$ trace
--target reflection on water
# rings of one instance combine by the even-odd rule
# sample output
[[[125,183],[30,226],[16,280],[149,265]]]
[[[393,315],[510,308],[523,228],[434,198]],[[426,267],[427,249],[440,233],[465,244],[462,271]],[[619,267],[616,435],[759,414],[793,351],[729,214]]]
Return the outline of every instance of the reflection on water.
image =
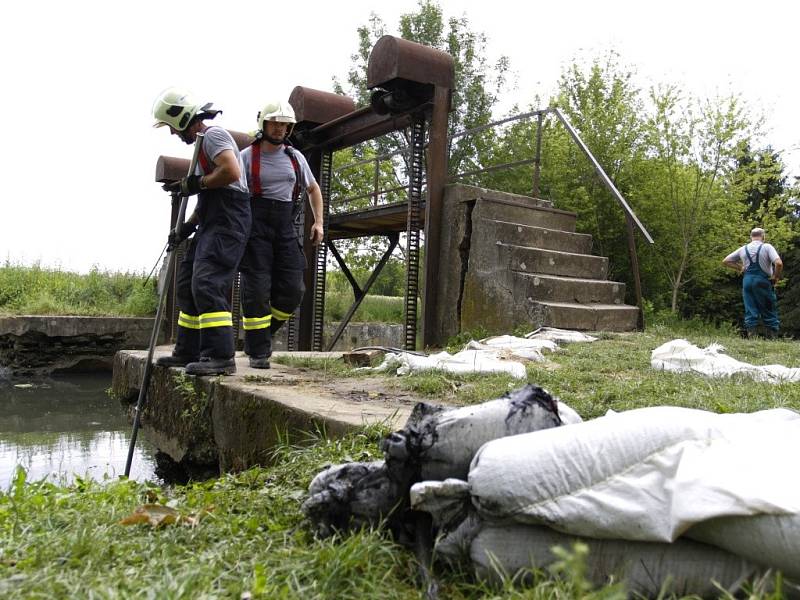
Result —
[[[118,402],[109,398],[105,390],[110,386],[110,375],[75,375],[43,380],[0,380],[0,489],[6,490],[18,464],[28,470],[28,480],[35,480],[47,477],[56,481],[70,481],[74,475],[88,476],[101,481],[105,475],[112,477],[123,474],[129,444],[130,427]],[[130,477],[138,480],[155,479],[153,452],[139,435]]]

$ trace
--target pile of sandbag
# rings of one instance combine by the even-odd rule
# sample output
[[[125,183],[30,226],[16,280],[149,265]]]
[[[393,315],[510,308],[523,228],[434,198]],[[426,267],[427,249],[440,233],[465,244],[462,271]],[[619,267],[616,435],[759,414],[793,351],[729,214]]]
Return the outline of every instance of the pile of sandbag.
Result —
[[[358,370],[383,371],[393,370],[399,375],[429,370],[439,370],[457,374],[484,373],[505,373],[523,380],[526,376],[525,362],[541,362],[545,360],[544,351],[554,352],[559,348],[558,343],[594,342],[597,338],[581,332],[543,327],[527,334],[523,337],[504,335],[469,341],[462,350],[452,355],[445,351],[429,355],[401,351],[387,353],[382,363],[375,367],[363,367]]]
[[[327,468],[316,476],[310,485],[308,499],[302,504],[318,535],[327,536],[334,532],[364,525],[376,525],[384,520],[398,534],[405,528],[403,511],[407,509],[411,485],[419,481],[452,477],[466,477],[472,457],[482,445],[493,439],[555,427],[582,420],[576,413],[539,386],[527,385],[496,400],[460,408],[449,408],[423,403],[415,406],[404,428],[388,436],[380,443],[386,460],[380,461],[348,463]]]
[[[326,470],[315,478],[304,508],[321,533],[376,522],[390,514],[401,522],[413,511],[429,512],[437,529],[437,556],[471,564],[480,577],[491,578],[533,568],[546,568],[558,560],[551,548],[581,541],[588,545],[587,578],[600,586],[613,575],[632,591],[649,597],[662,593],[712,595],[721,587],[734,593],[745,583],[779,569],[788,577],[800,582],[800,484],[794,476],[794,465],[800,453],[800,414],[782,408],[750,414],[721,415],[698,410],[669,407],[638,409],[583,422],[573,411],[539,388],[529,386],[504,398],[473,407],[449,410],[424,404],[417,407],[405,428],[382,441],[385,459],[368,467],[343,465]],[[392,495],[372,500],[375,491]]]

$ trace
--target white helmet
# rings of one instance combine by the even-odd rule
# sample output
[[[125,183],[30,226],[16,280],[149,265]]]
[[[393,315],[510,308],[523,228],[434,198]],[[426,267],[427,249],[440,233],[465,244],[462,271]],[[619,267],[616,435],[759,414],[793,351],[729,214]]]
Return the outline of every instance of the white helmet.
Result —
[[[212,103],[201,104],[195,100],[189,92],[176,88],[168,88],[157,97],[153,105],[152,111],[153,117],[157,120],[153,127],[161,127],[167,125],[179,131],[184,131],[198,113],[206,113],[209,118],[215,117],[220,111],[212,108]]]
[[[263,121],[270,121],[290,124],[286,135],[291,135],[293,126],[296,122],[295,114],[293,109],[289,102],[283,101],[269,101],[258,114],[257,119],[257,123],[258,129],[263,131]]]

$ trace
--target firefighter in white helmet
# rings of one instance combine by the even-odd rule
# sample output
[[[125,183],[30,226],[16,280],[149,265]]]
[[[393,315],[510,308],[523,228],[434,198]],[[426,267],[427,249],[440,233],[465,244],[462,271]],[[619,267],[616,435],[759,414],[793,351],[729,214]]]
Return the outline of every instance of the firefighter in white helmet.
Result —
[[[231,304],[231,286],[237,266],[243,254],[251,226],[249,193],[239,150],[231,135],[222,127],[206,125],[204,121],[215,118],[219,112],[209,104],[200,104],[184,91],[171,88],[161,93],[153,105],[154,127],[165,126],[187,144],[194,144],[198,133],[203,132],[204,136],[196,171],[181,180],[164,186],[165,190],[186,195],[199,194],[195,210],[177,234],[170,233],[169,243],[172,249],[195,232],[177,272],[177,300],[179,315],[176,345],[172,355],[158,358],[157,365],[186,367],[186,374],[204,375],[232,374],[235,370]]]
[[[298,219],[301,213],[303,190],[308,197],[313,216],[310,238],[315,246],[323,241],[323,205],[321,191],[303,155],[288,144],[288,139],[296,122],[294,111],[287,101],[271,101],[257,114],[258,131],[255,142],[241,153],[250,192],[253,225],[242,262],[240,266],[243,327],[245,334],[245,351],[249,356],[250,367],[269,368],[269,359],[272,353],[272,336],[290,317],[299,304],[305,291],[303,272],[307,265],[302,249],[303,242]]]

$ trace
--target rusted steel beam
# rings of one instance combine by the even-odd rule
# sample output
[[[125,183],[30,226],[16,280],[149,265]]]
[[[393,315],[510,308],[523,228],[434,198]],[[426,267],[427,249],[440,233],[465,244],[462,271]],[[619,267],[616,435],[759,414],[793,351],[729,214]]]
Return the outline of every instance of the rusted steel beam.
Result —
[[[437,86],[434,95],[434,106],[431,118],[427,151],[427,197],[425,207],[425,253],[422,328],[422,347],[443,346],[445,340],[440,339],[436,320],[438,296],[442,206],[448,167],[448,115],[451,105],[451,89]]]
[[[298,129],[306,128],[305,126],[315,126],[323,124],[355,111],[356,109],[355,101],[350,97],[301,86],[296,86],[290,95],[289,102],[294,110]]]
[[[386,115],[380,115],[374,112],[371,107],[365,107],[342,117],[309,130],[297,133],[296,140],[298,148],[305,151],[315,148],[323,147],[332,151],[338,149],[354,145],[409,126],[411,122],[411,116],[407,114],[398,116]]]
[[[155,181],[161,183],[176,181],[185,176],[188,170],[190,162],[188,159],[166,156],[163,155],[158,158],[156,166]],[[246,147],[252,143],[253,137],[246,133],[228,130],[240,150]]]
[[[442,51],[397,37],[385,35],[377,41],[370,54],[367,69],[367,88],[383,87],[390,90],[394,81],[401,80],[452,89],[454,85],[454,61],[450,55]]]

